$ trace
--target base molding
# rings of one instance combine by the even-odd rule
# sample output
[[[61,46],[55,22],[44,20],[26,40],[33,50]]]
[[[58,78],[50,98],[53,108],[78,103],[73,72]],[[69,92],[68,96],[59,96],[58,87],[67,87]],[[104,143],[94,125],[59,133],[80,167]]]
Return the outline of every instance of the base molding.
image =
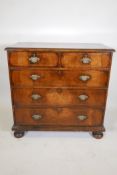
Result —
[[[92,136],[97,139],[101,139],[103,137],[103,133],[105,130],[104,126],[89,126],[91,127],[87,126],[89,127],[85,126],[65,126],[67,127],[61,126],[49,126],[51,125],[47,126],[37,126],[21,125],[13,125],[12,130],[14,131],[14,135],[16,138],[20,138],[24,136],[26,130],[27,131],[83,131],[92,132]]]
[[[49,126],[51,125],[47,126],[39,126],[23,125],[13,125],[12,130],[15,131],[99,131],[104,132],[105,130],[104,126]]]

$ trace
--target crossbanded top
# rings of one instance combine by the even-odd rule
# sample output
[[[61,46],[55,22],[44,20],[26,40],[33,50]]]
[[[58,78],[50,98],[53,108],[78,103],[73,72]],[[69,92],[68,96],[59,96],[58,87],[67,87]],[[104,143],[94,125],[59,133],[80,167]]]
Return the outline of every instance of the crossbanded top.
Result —
[[[115,51],[115,50],[109,47],[102,44],[96,43],[56,43],[40,42],[18,42],[18,43],[11,45],[10,44],[7,48],[6,46],[6,50],[13,49],[57,49],[62,50],[60,49],[77,50],[104,50]]]

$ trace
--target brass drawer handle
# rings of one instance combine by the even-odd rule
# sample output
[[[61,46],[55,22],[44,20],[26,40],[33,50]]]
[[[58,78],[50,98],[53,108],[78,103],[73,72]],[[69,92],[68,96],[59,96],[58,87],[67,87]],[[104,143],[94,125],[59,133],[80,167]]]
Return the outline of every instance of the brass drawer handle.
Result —
[[[40,58],[35,55],[37,54],[34,54],[29,58],[29,62],[32,64],[34,64],[40,61]]]
[[[37,100],[41,98],[41,96],[37,94],[32,94],[32,96],[31,96],[33,100]]]
[[[30,76],[31,79],[35,81],[36,80],[37,80],[42,76],[34,74]]]
[[[42,118],[42,116],[37,114],[33,114],[35,115],[32,115],[32,117],[34,120],[38,120]]]
[[[78,118],[78,119],[82,121],[87,119],[88,117],[85,115],[80,115],[76,117]]]
[[[89,97],[87,95],[83,94],[79,95],[78,98],[82,101],[84,101],[88,99]]]
[[[88,55],[84,55],[84,56],[81,60],[82,63],[85,64],[90,64],[91,62],[91,58],[88,57]]]
[[[88,81],[90,78],[91,80],[91,76],[89,75],[80,75],[79,79],[84,82]]]

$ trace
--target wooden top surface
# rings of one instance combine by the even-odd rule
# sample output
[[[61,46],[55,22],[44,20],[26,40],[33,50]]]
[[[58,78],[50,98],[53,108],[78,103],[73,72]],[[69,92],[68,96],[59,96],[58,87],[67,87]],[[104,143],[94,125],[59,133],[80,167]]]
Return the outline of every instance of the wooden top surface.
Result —
[[[6,46],[6,50],[15,50],[13,49],[17,50],[16,49],[20,50],[25,49],[41,49],[41,50],[45,49],[49,50],[49,49],[53,50],[51,49],[60,50],[95,50],[110,51],[114,52],[115,50],[102,44],[94,43],[50,43],[42,42],[43,43],[34,42],[36,43],[32,42],[20,42],[13,45],[11,45],[7,47]]]

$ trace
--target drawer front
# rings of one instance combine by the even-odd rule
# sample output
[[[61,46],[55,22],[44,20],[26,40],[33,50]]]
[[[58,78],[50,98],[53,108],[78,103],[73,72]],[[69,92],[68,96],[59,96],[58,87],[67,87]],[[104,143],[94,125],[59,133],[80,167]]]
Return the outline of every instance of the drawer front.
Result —
[[[22,86],[41,87],[107,87],[108,83],[108,78],[109,72],[107,71],[95,71],[91,70],[87,71],[75,71],[71,70],[67,71],[63,71],[59,70],[60,71],[50,70],[51,71],[43,70],[35,70],[30,69],[32,70],[24,70],[18,71],[15,70],[11,71],[11,82],[13,86]]]
[[[104,67],[106,68],[111,66],[111,58],[109,53],[65,53],[63,54],[62,55],[62,60],[61,58],[62,64],[62,66],[65,67],[80,67],[84,68],[91,67]]]
[[[22,89],[14,89],[12,95],[13,93],[13,100],[15,105],[26,105],[33,106],[37,105],[42,106],[40,105],[45,105],[49,106],[49,105],[53,106],[57,105],[61,106],[74,105],[96,105],[101,106],[101,107],[105,105],[106,97],[106,90],[88,90],[71,89],[53,88],[39,88],[33,89],[29,88],[25,89],[20,88]]]
[[[72,126],[74,125],[79,126],[98,126],[102,124],[103,116],[103,111],[98,109],[94,109],[88,108],[89,109],[83,108],[50,108],[32,109],[25,109],[19,108],[21,109],[15,109],[14,114],[15,112],[15,118],[16,124],[25,125],[56,125],[67,126],[65,125]]]
[[[46,67],[52,67],[56,66],[58,61],[58,57],[56,53],[48,52],[49,53],[45,52],[10,52],[9,55],[9,62],[10,66],[31,66]]]

